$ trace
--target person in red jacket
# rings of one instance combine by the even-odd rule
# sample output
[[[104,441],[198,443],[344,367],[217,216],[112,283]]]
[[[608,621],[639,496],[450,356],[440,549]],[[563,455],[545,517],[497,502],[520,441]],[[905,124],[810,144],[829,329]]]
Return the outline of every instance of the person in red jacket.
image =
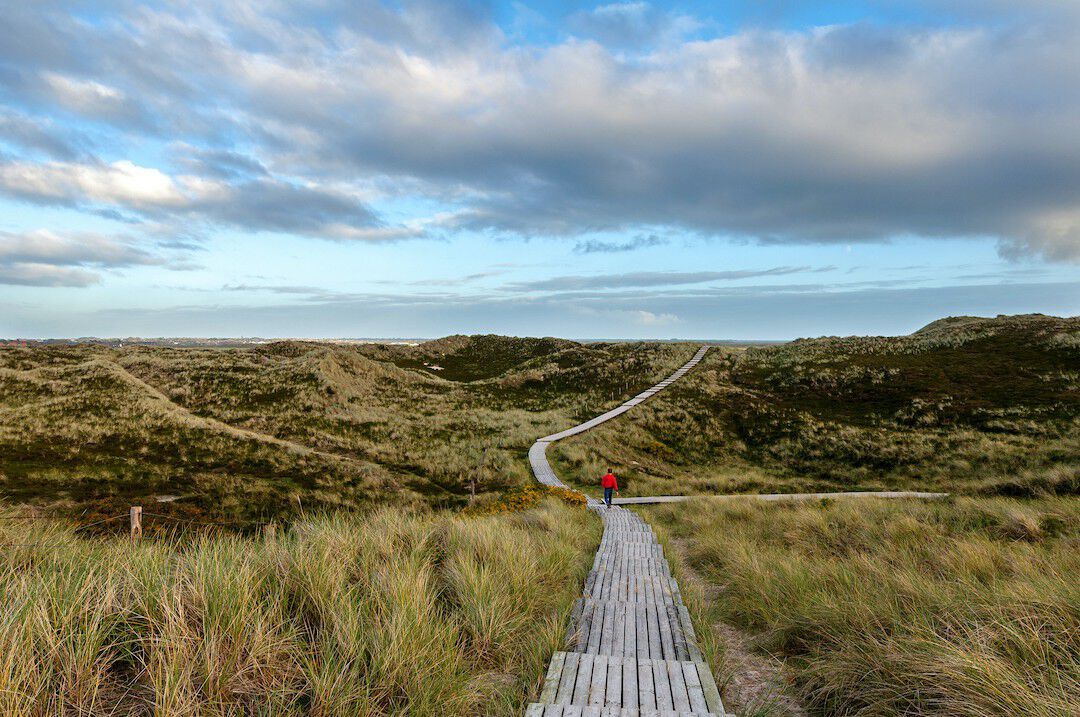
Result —
[[[612,501],[612,493],[618,493],[618,485],[617,480],[610,467],[607,472],[601,479],[601,485],[604,490],[604,501],[607,507],[611,507]]]

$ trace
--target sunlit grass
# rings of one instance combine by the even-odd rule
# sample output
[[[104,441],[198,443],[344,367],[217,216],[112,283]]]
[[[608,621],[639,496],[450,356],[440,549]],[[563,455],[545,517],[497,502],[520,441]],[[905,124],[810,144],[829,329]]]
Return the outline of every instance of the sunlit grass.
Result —
[[[3,715],[120,714],[217,715],[250,714],[381,715],[514,714],[534,695],[548,655],[554,650],[600,534],[598,522],[585,511],[550,501],[531,511],[465,519],[443,514],[384,509],[363,516],[340,514],[301,521],[273,537],[201,536],[186,542],[79,538],[61,524],[17,528],[0,523],[0,708]]]
[[[1035,500],[969,499],[930,502],[846,501],[822,504],[721,503],[704,500],[647,509],[647,516],[663,526],[691,567],[711,585],[708,615],[748,632],[758,650],[784,659],[798,695],[813,711],[831,715],[1029,715],[1067,717],[1080,712],[1080,502],[1073,498]]]

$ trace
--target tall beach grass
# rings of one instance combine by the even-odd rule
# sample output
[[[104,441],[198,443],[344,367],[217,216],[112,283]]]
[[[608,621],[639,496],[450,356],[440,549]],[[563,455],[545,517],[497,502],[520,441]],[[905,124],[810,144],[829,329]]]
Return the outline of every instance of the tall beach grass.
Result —
[[[549,654],[560,642],[567,615],[599,537],[599,525],[586,512],[550,500],[534,510],[465,520],[445,514],[384,509],[363,516],[339,514],[305,520],[273,537],[206,536],[169,541],[79,538],[63,525],[0,523],[0,714],[17,716],[114,714],[203,715],[507,715],[517,713],[535,692]]]
[[[663,525],[669,540],[710,587],[708,617],[748,633],[757,650],[783,660],[796,692],[812,713],[831,715],[906,715],[1075,717],[1080,711],[1080,499],[1052,498],[1033,501],[967,498],[937,502],[841,501],[811,504],[718,503],[706,500],[647,509],[648,517]]]

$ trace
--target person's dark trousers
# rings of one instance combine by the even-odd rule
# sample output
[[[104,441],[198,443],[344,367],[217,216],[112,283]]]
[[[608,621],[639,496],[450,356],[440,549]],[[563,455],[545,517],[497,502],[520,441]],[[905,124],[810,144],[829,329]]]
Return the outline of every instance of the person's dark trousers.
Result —
[[[604,488],[604,501],[607,506],[610,507],[612,503],[613,488]]]

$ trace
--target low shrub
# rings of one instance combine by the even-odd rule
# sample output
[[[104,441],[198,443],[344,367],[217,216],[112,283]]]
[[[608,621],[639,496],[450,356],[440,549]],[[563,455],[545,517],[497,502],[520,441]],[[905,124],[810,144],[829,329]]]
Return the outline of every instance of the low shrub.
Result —
[[[517,512],[534,508],[547,498],[555,498],[570,506],[583,507],[587,504],[587,497],[580,492],[567,488],[546,486],[538,483],[512,489],[498,496],[488,496],[469,505],[462,511],[463,515],[474,516],[493,515],[510,512]]]

